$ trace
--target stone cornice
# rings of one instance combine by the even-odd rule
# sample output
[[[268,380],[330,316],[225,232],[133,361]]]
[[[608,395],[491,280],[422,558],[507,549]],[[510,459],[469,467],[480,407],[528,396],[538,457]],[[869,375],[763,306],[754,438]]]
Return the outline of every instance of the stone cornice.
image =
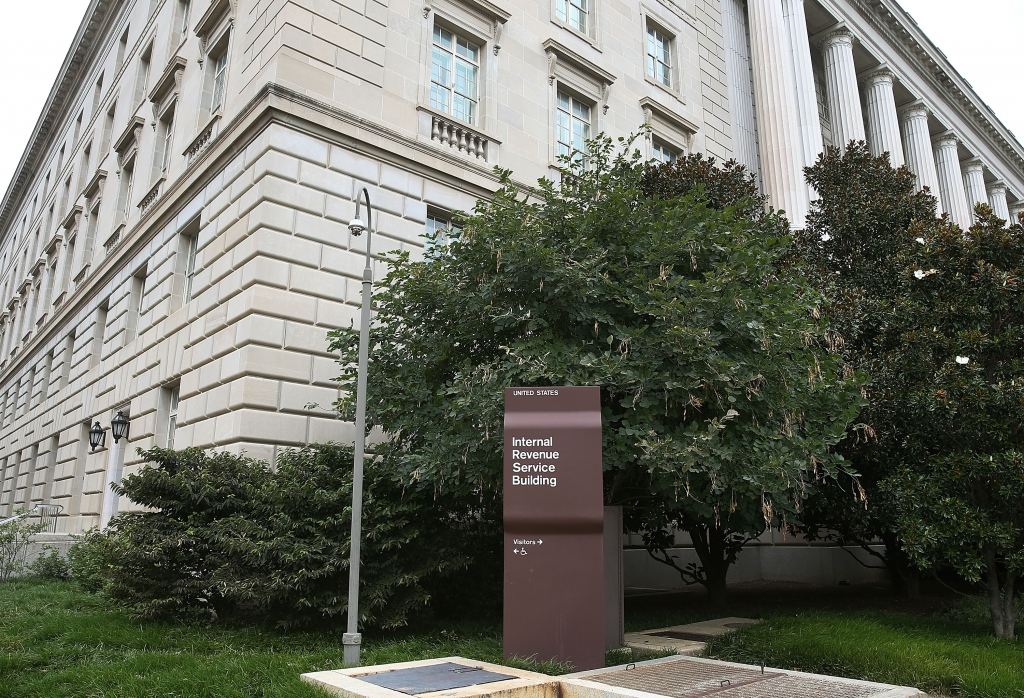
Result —
[[[615,82],[615,75],[582,56],[577,52],[554,39],[550,38],[541,44],[544,51],[558,60],[574,67],[599,83],[609,86]],[[549,79],[553,78],[553,65],[549,70]]]
[[[945,56],[928,38],[912,18],[893,0],[845,0],[885,38],[889,46],[915,67],[922,78],[928,81],[933,89],[949,98],[948,104],[960,112],[961,117],[977,126],[979,135],[989,141],[989,145],[1006,156],[1008,160],[1019,171],[1024,169],[1024,147],[974,91],[970,85],[953,67]]]
[[[235,12],[235,2],[232,0],[213,0],[207,10],[197,22],[194,28],[194,33],[201,38],[210,33],[218,25],[221,18],[226,14],[233,17]]]
[[[175,56],[167,66],[160,77],[158,79],[149,95],[149,100],[154,103],[161,104],[166,96],[172,92],[176,95],[180,88],[183,72],[187,63],[186,59],[180,56]]]
[[[92,61],[112,23],[126,0],[91,0],[42,111],[5,194],[0,210],[0,231],[4,231],[10,223],[10,217],[20,204],[41,156],[45,155],[53,136],[53,129],[61,124],[61,119],[69,109],[83,83],[84,75],[90,70]]]

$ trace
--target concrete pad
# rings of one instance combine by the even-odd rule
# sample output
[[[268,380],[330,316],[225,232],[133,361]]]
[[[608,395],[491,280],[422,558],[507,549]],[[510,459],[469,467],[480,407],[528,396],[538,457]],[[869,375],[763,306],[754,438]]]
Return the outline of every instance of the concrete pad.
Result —
[[[485,696],[495,698],[559,698],[557,680],[553,677],[529,671],[456,657],[442,658],[308,673],[300,675],[302,680],[320,687],[336,695],[352,698],[408,698],[408,694],[373,684],[358,678],[397,670],[451,663],[517,677],[512,679],[429,693],[416,694],[428,698],[476,698]]]
[[[898,686],[692,657],[671,657],[561,676],[561,698],[654,698],[658,696],[670,698],[697,698],[713,694],[717,698],[926,698],[926,694],[915,688]]]
[[[706,648],[706,641],[729,633],[739,628],[760,622],[754,619],[735,617],[728,617],[706,621],[629,633],[624,636],[626,646],[636,650],[669,651],[682,655],[695,656],[701,654]]]

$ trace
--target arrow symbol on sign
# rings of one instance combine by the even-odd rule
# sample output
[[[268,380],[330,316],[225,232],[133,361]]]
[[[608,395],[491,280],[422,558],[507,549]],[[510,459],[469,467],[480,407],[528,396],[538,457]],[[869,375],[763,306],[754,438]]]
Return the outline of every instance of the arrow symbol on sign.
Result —
[[[544,543],[543,542],[543,541],[539,539],[538,542],[539,545]]]

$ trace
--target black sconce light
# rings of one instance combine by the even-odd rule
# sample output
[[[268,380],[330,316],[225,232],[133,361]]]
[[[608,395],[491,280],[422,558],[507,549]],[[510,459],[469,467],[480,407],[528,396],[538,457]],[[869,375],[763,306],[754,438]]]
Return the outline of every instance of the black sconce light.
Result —
[[[99,422],[97,420],[89,430],[89,441],[92,452],[93,451],[104,446],[105,440],[105,430],[101,427]]]
[[[129,432],[130,420],[124,416],[121,410],[118,410],[116,415],[111,422],[111,430],[115,443],[118,443],[121,438],[125,438],[127,440]]]

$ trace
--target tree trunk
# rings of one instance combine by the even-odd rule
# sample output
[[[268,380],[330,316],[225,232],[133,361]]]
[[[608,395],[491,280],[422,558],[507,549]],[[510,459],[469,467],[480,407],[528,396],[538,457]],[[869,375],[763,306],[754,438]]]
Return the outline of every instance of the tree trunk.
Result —
[[[920,575],[917,569],[911,566],[899,543],[897,536],[893,532],[882,535],[882,540],[885,546],[886,550],[883,560],[895,591],[899,595],[913,600],[920,599],[921,595],[920,586]]]
[[[1005,619],[1004,628],[1007,638],[1011,640],[1015,638],[1015,625],[1017,613],[1014,603],[1014,598],[1016,575],[1011,571],[1007,571],[1004,589],[1004,615]]]
[[[729,556],[726,544],[727,532],[719,527],[699,527],[689,531],[702,567],[705,579],[701,582],[708,592],[709,600],[713,608],[722,608],[727,605],[727,574],[732,561]]]
[[[1007,636],[1007,620],[1004,610],[1003,598],[997,567],[995,551],[993,547],[987,546],[985,552],[987,570],[986,579],[986,585],[989,597],[990,611],[995,636],[1000,639],[1013,639],[1013,630]],[[1013,606],[1012,595],[1007,601],[1011,610]]]

